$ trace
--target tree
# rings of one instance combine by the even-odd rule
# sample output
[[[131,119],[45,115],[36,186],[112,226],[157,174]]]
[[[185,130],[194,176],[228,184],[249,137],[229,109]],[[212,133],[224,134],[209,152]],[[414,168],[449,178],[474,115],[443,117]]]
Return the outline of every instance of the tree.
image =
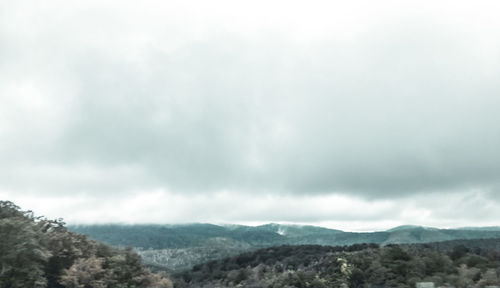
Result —
[[[36,288],[130,288],[138,287],[163,288],[172,287],[172,283],[166,278],[161,275],[155,275],[142,266],[140,256],[130,249],[122,250],[115,248],[90,240],[85,236],[67,231],[61,219],[55,220],[49,220],[42,217],[34,217],[32,211],[21,211],[19,207],[8,201],[0,201],[0,287],[15,288],[31,287]]]
[[[489,269],[484,273],[483,273],[481,278],[477,286],[482,287],[488,286],[499,285],[500,283],[498,276],[495,270],[496,269]]]
[[[99,288],[108,288],[108,272],[102,266],[104,259],[102,258],[91,257],[86,259],[82,258],[77,260],[64,274],[61,278],[60,283],[64,285],[68,288],[84,288],[88,287]]]
[[[46,287],[47,283],[44,270],[46,264],[51,254],[49,250],[42,245],[44,239],[40,231],[40,226],[36,225],[30,213],[25,213],[18,211],[19,207],[15,206],[12,202],[4,201],[0,201],[0,233],[1,237],[0,246],[0,287],[10,287],[14,288],[29,287]]]

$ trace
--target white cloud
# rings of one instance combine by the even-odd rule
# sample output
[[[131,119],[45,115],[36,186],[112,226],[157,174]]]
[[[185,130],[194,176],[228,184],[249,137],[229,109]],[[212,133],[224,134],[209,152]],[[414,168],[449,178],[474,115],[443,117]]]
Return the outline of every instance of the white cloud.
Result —
[[[481,192],[465,208],[477,211],[459,218],[463,223],[494,222],[496,204],[484,205],[498,185],[500,132],[497,108],[500,104],[498,81],[500,73],[498,1],[441,1],[311,1],[210,1],[57,1],[41,4],[35,1],[0,2],[0,148],[0,188],[5,196],[28,204],[44,203],[53,212],[74,221],[238,221],[242,222],[277,221],[311,222],[366,229],[415,220],[418,224],[455,225],[457,201],[473,189]],[[452,199],[444,208],[429,204],[429,200]],[[225,211],[224,207],[240,202],[248,205]],[[110,198],[117,199],[116,205],[106,202]],[[173,209],[159,210],[160,204]],[[33,205],[45,212],[44,205]]]

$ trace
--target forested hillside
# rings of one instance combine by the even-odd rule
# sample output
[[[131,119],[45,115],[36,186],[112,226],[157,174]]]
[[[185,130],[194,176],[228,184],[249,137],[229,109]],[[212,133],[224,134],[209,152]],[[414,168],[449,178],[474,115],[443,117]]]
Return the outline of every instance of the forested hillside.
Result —
[[[61,220],[49,220],[42,217],[35,217],[31,211],[21,211],[18,206],[8,201],[0,201],[0,288],[111,288],[146,288],[150,287],[163,288],[172,287],[171,281],[165,277],[152,273],[142,266],[140,257],[130,249],[122,250],[88,239],[87,236],[68,231]]]
[[[473,288],[499,285],[500,260],[499,239],[482,240],[475,246],[476,240],[429,244],[391,245],[380,247],[375,244],[358,244],[350,246],[339,246],[335,247],[311,245],[299,246],[284,246],[267,248],[233,257],[197,265],[191,270],[177,275],[174,287],[312,287],[316,288],[327,287],[375,288],[390,287],[416,287],[417,282],[432,282],[441,287]]]
[[[344,246],[298,245],[284,245],[252,250],[259,245],[266,245],[288,239],[306,239],[315,235],[350,235],[341,231],[315,227],[285,227],[274,224],[257,227],[259,234],[246,226],[224,227],[212,225],[197,225],[181,228],[178,234],[170,235],[164,231],[165,227],[157,226],[159,237],[155,238],[146,230],[130,235],[128,239],[150,243],[157,241],[157,247],[163,247],[162,239],[175,236],[177,251],[186,251],[186,255],[176,255],[181,258],[198,254],[196,261],[203,262],[203,250],[184,250],[189,245],[211,244],[216,257],[221,259],[201,263],[188,270],[174,274],[174,283],[163,275],[153,273],[143,267],[140,256],[130,249],[123,250],[103,244],[78,233],[68,231],[61,220],[50,220],[36,216],[30,211],[23,211],[11,202],[0,200],[0,288],[34,287],[39,288],[109,288],[226,287],[354,287],[362,288],[389,287],[414,287],[419,282],[432,282],[443,287],[480,288],[500,284],[500,239],[463,239],[422,244],[389,244],[382,247],[375,243]],[[411,235],[425,235],[430,231],[444,232],[438,229],[427,229],[420,227],[401,227],[390,232],[405,233]],[[248,250],[235,256],[226,257],[219,251],[232,247],[232,253]],[[116,237],[113,229],[110,237]],[[156,250],[142,250],[146,253]],[[173,255],[165,255],[167,260]],[[192,230],[199,231],[191,235]],[[141,226],[131,226],[136,229]]]
[[[482,228],[446,229],[431,228],[416,226],[401,226],[386,231],[372,232],[351,232],[312,226],[269,224],[254,227],[239,225],[223,226],[208,224],[160,225],[121,225],[111,224],[109,225],[81,225],[68,227],[72,231],[87,235],[93,239],[117,246],[124,246],[139,247],[145,249],[159,249],[184,248],[204,245],[208,239],[228,239],[256,247],[262,246],[315,244],[320,245],[349,245],[359,243],[393,244],[414,243],[423,243],[461,239],[477,239],[500,238],[500,230],[489,227]]]
[[[461,239],[475,239],[500,238],[500,230],[488,228],[443,229],[414,226],[401,226],[385,231],[356,233],[311,226],[270,224],[254,227],[238,225],[222,226],[207,224],[186,224],[184,225],[89,225],[73,226],[69,228],[79,233],[85,234],[94,239],[119,247],[132,246],[143,258],[145,263],[150,266],[173,271],[188,269],[197,264],[212,260],[219,259],[262,248],[283,245],[327,245],[331,246],[348,245],[359,243],[373,243],[381,245],[408,243],[423,243]]]

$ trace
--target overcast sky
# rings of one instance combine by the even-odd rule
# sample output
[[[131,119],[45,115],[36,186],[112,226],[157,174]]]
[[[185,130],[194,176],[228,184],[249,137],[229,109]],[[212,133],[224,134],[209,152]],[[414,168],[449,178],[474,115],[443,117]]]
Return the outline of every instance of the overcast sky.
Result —
[[[448,227],[500,224],[500,1],[189,1],[0,1],[0,199],[13,201],[22,207],[52,218],[62,217],[69,223],[171,223],[198,222],[256,224],[270,222],[304,223],[354,231],[383,229],[402,224]]]

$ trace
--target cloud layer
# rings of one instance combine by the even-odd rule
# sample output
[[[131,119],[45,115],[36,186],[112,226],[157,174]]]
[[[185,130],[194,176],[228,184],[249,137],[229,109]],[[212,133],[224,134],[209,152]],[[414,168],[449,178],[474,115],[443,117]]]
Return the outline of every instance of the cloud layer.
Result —
[[[173,198],[176,214],[163,214],[145,205],[136,207],[135,218],[146,222],[235,221],[241,222],[282,221],[352,225],[360,228],[379,227],[376,223],[408,222],[403,212],[387,213],[392,209],[426,209],[428,217],[419,219],[420,224],[455,225],[457,199],[481,199],[463,208],[485,212],[476,217],[486,223],[498,215],[483,207],[489,201],[497,206],[500,165],[500,96],[500,24],[493,12],[500,6],[494,1],[482,1],[478,6],[469,1],[408,2],[390,1],[374,4],[368,1],[340,2],[314,1],[309,4],[286,1],[241,3],[236,1],[217,1],[209,5],[200,1],[138,2],[134,1],[58,2],[42,6],[34,0],[0,4],[0,196],[36,205],[40,199],[50,200],[51,211],[69,212],[65,217],[76,222],[103,221],[132,221],[122,214],[129,202],[152,195],[168,209]],[[346,207],[366,207],[359,214],[316,211],[319,202]],[[107,200],[120,198],[122,211],[107,213]],[[234,202],[249,204],[228,214],[219,208]],[[445,208],[430,205],[426,199],[449,203]],[[88,206],[93,206],[99,219],[87,215]],[[476,222],[474,212],[461,222]],[[301,209],[286,209],[302,203]],[[204,208],[212,213],[196,214]]]

